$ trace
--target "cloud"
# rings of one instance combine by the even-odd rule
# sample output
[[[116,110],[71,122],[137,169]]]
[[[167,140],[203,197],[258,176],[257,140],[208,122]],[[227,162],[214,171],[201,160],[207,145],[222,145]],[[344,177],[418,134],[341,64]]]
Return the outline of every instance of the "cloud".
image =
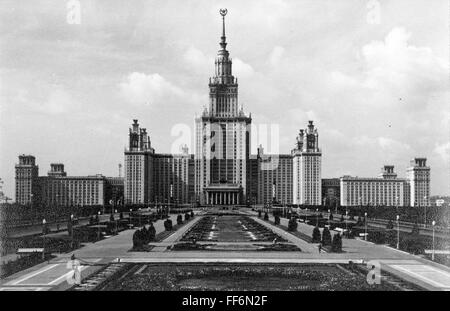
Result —
[[[438,144],[437,144],[433,151],[436,154],[441,157],[441,158],[447,165],[450,160],[450,142],[446,142],[448,143]]]
[[[129,102],[133,104],[141,105],[144,104],[151,105],[162,104],[167,100],[174,97],[178,98],[182,98],[185,93],[184,91],[167,80],[158,73],[152,74],[148,74],[137,72],[133,72],[126,77],[119,85],[121,96]]]
[[[273,67],[277,67],[279,64],[284,54],[285,50],[283,47],[279,46],[275,46],[271,53],[269,57],[269,61],[270,63]]]
[[[370,88],[381,90],[390,90],[399,94],[418,95],[424,95],[430,92],[445,89],[448,82],[448,67],[445,61],[437,57],[429,47],[419,47],[408,44],[412,34],[403,29],[396,27],[389,32],[383,41],[374,41],[362,47],[362,54],[366,68],[366,78],[364,85]]]
[[[408,144],[400,142],[391,138],[383,137],[378,137],[377,140],[378,144],[384,151],[389,152],[395,152],[399,153],[399,152],[411,150],[411,148]]]
[[[246,78],[252,76],[255,72],[255,71],[252,67],[252,66],[246,63],[240,59],[238,58],[234,58],[233,61],[233,75],[239,77]]]
[[[184,52],[183,57],[184,61],[193,68],[197,68],[199,67],[206,68],[204,67],[212,68],[210,67],[214,64],[214,60],[212,57],[208,56],[200,50],[192,46],[191,46]]]

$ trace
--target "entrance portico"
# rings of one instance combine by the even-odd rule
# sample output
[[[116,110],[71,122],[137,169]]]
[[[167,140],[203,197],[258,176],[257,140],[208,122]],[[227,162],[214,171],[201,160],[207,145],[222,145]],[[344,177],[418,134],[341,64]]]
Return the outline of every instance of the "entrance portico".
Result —
[[[241,198],[242,189],[239,185],[229,184],[213,184],[205,188],[205,192],[206,202],[207,205],[236,205],[240,204]]]

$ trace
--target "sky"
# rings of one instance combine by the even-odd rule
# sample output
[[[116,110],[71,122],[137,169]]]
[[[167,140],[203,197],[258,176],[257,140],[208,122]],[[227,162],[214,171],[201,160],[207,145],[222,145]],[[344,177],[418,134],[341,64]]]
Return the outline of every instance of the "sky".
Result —
[[[118,164],[123,162],[129,127],[135,118],[147,129],[156,152],[178,152],[181,141],[194,150],[194,119],[208,104],[208,78],[214,74],[214,59],[218,51],[221,28],[220,8],[227,8],[226,25],[227,47],[233,60],[233,73],[239,80],[239,102],[247,113],[251,113],[255,130],[260,133],[265,127],[279,133],[278,143],[264,143],[258,134],[252,140],[253,154],[262,142],[267,152],[290,153],[299,129],[306,127],[308,120],[313,120],[319,131],[319,143],[322,150],[322,177],[327,178],[344,176],[377,176],[384,164],[393,164],[399,177],[403,177],[412,157],[427,157],[431,172],[431,194],[450,195],[450,181],[449,0],[344,0],[318,0],[176,1],[172,0],[144,1],[81,0],[77,1],[3,0],[0,4],[0,178],[4,181],[3,192],[14,199],[14,168],[20,154],[35,155],[41,175],[46,175],[51,163],[62,162],[69,175],[118,175]],[[76,2],[80,5],[80,14],[76,15]]]

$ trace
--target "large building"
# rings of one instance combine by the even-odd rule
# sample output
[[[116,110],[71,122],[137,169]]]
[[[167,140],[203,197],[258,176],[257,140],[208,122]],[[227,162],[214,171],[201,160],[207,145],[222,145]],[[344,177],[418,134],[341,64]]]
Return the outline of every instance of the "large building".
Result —
[[[412,166],[407,169],[407,178],[397,178],[397,174],[394,171],[394,166],[390,165],[385,165],[378,177],[366,178],[344,176],[340,178],[341,206],[422,206],[429,205],[430,189],[429,185],[430,177],[430,168],[426,166],[426,159],[422,158],[416,158],[411,161]]]
[[[195,121],[195,154],[188,154],[187,149],[181,155],[157,154],[151,146],[146,130],[140,128],[137,119],[133,124],[129,134],[129,145],[125,152],[125,204],[142,204],[170,202],[186,203],[197,202],[204,205],[229,205],[277,203],[321,204],[321,154],[318,147],[318,134],[311,120],[305,131],[304,147],[289,154],[275,154],[265,155],[261,146],[257,155],[251,155],[251,114],[246,114],[242,105],[238,101],[238,81],[232,71],[232,61],[227,46],[225,31],[225,19],[226,11],[222,11],[222,35],[219,42],[220,47],[215,60],[215,75],[209,79],[209,104]],[[294,177],[299,174],[301,180],[295,184]]]
[[[64,169],[64,164],[58,163],[52,163],[50,170],[46,176],[39,176],[39,171],[38,167],[35,163],[35,157],[30,155],[21,155],[19,158],[19,164],[16,165],[16,203],[26,205],[36,204],[44,206],[70,206],[74,207],[89,206],[103,206],[109,204],[120,204],[123,200],[123,178],[115,177],[106,177],[100,174],[91,176],[68,176]]]

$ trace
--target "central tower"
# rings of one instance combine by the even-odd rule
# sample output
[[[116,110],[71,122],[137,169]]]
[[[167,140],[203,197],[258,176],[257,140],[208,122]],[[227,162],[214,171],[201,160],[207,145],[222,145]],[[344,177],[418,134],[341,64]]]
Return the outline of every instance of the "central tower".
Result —
[[[220,47],[215,62],[215,75],[209,79],[209,108],[205,107],[201,117],[196,118],[195,181],[195,190],[197,198],[202,204],[221,205],[229,205],[240,204],[245,201],[247,186],[247,165],[250,149],[250,130],[251,118],[245,115],[242,106],[238,107],[238,85],[237,80],[232,73],[232,61],[226,48],[227,44],[225,32],[225,17],[227,13],[227,9],[221,9],[220,13],[222,17],[222,35],[220,41]]]

